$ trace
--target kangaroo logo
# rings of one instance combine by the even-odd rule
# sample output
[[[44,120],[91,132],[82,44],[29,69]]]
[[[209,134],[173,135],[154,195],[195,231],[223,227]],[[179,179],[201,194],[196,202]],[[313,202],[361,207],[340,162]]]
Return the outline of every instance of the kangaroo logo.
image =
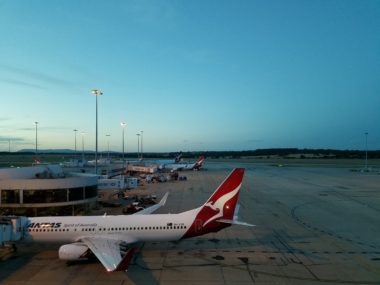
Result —
[[[225,203],[235,196],[238,192],[241,186],[241,183],[237,188],[230,192],[222,196],[214,202],[209,202],[204,205],[206,208],[206,206],[210,208],[215,211],[219,211],[209,219],[202,225],[204,226],[208,224],[208,223],[221,217],[223,217],[224,214],[223,211]]]

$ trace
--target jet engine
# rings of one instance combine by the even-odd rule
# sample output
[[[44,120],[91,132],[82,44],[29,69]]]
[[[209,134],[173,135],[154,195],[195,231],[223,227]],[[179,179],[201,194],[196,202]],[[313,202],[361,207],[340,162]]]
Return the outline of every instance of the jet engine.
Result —
[[[71,244],[67,244],[60,247],[58,253],[59,255],[59,259],[63,260],[70,261],[80,260],[87,259],[89,251],[89,249],[86,245],[79,243],[75,243]]]

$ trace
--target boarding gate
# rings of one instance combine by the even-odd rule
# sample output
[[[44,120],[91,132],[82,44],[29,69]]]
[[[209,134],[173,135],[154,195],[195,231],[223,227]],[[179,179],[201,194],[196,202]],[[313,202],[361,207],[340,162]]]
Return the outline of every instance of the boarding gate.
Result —
[[[3,217],[0,217],[0,246],[3,246],[5,243],[10,242],[21,240],[24,238],[24,232],[25,234],[24,228],[27,223],[27,218],[25,217],[7,216]]]

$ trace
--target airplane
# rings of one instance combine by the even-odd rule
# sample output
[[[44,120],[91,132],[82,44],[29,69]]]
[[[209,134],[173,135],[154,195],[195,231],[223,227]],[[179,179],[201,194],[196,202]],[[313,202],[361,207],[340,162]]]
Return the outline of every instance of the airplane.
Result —
[[[175,164],[180,163],[181,159],[182,161],[182,156],[183,154],[181,150],[175,157],[174,159],[151,159],[145,160],[147,159],[141,159],[137,161],[136,160],[128,161],[131,164],[144,165],[155,165],[159,168],[163,168],[164,165],[169,164]]]
[[[220,185],[207,201],[200,207],[177,214],[160,214],[148,215],[165,204],[168,194],[167,192],[158,204],[131,215],[75,216],[40,217],[26,218],[24,237],[24,241],[35,242],[55,242],[66,243],[59,248],[58,254],[60,259],[68,261],[73,261],[86,259],[93,253],[99,260],[108,272],[119,271],[127,271],[130,262],[139,243],[155,241],[175,241],[198,236],[213,232],[217,232],[232,225],[254,226],[247,223],[239,221],[237,216],[239,208],[237,201],[244,174],[244,168],[235,168]]]
[[[200,156],[197,161],[193,163],[185,162],[174,163],[168,164],[164,164],[161,169],[164,169],[172,171],[191,170],[200,170],[200,169],[202,166],[205,159],[205,157],[204,156]]]

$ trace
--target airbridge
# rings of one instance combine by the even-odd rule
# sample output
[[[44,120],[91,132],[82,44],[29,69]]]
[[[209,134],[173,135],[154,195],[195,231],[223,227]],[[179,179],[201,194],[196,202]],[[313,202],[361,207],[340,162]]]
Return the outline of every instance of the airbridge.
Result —
[[[24,239],[25,227],[27,223],[28,218],[26,217],[8,216],[2,216],[4,217],[0,217],[0,246],[4,246],[7,243],[17,241]]]

